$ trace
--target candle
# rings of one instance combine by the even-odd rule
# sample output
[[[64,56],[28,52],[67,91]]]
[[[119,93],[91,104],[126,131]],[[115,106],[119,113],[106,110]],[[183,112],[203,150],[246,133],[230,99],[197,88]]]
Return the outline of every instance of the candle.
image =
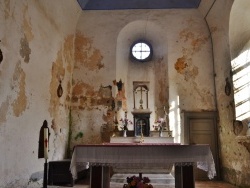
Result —
[[[44,128],[44,158],[47,159],[48,159],[48,143],[49,145],[48,140],[48,128]]]
[[[158,120],[157,108],[156,106],[155,115],[155,124]]]

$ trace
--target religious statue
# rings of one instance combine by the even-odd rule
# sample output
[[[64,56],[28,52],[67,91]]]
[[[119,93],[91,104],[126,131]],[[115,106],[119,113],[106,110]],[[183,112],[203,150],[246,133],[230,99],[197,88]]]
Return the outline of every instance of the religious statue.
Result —
[[[117,109],[115,110],[119,110],[121,107],[125,112],[127,108],[127,104],[126,100],[127,100],[125,96],[124,84],[121,79],[118,82],[115,80],[114,79],[113,84],[117,86],[118,92],[115,98],[116,102],[116,105]]]

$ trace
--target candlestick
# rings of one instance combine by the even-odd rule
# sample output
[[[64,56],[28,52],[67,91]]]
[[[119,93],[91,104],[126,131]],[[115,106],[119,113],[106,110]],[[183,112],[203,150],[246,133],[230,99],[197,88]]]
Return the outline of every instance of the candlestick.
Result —
[[[44,128],[44,158],[47,159],[48,159],[48,128]]]
[[[158,120],[157,107],[155,107],[155,122],[159,121]]]

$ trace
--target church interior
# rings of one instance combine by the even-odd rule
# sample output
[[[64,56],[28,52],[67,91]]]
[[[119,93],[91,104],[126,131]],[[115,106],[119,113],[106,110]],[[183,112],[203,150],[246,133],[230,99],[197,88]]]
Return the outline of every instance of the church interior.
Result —
[[[160,146],[167,145],[186,145],[192,148],[201,145],[209,145],[213,157],[216,173],[213,181],[218,180],[237,187],[250,188],[250,70],[249,66],[250,32],[249,16],[250,4],[249,0],[82,0],[1,0],[0,5],[0,138],[0,188],[24,187],[29,188],[41,187],[44,183],[47,164],[71,159],[76,146],[89,145],[118,144],[123,145],[144,144]],[[196,168],[194,172],[196,180],[207,180],[206,173]],[[121,171],[132,172],[127,169],[113,168],[111,175]],[[144,167],[143,172],[150,170]],[[170,166],[169,173],[174,169]]]

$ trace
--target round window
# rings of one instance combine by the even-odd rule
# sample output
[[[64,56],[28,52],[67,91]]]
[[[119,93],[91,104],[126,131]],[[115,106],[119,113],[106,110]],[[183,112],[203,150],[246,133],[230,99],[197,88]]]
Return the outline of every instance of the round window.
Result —
[[[141,41],[138,41],[132,44],[131,49],[131,54],[132,58],[138,61],[143,62],[150,61],[152,57],[152,48],[151,46],[148,42],[140,40]]]

